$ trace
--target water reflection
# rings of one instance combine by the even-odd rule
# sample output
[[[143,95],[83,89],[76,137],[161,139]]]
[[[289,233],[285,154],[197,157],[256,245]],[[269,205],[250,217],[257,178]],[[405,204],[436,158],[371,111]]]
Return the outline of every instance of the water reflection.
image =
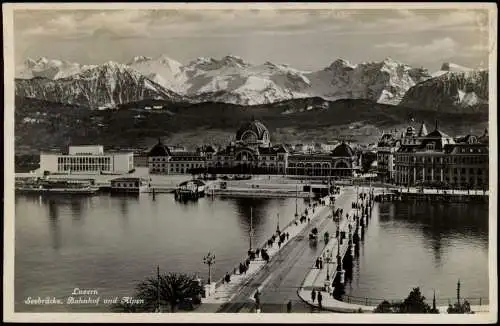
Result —
[[[75,197],[70,199],[70,208],[72,213],[72,217],[73,221],[80,221],[82,218],[82,201],[86,199],[82,198],[79,198]]]
[[[395,211],[402,212],[408,210],[408,214],[402,214],[400,213],[392,215],[396,221],[403,221],[414,226],[420,226],[426,237],[435,238],[443,238],[450,235],[463,236],[474,236],[483,237],[488,234],[488,207],[483,204],[473,203],[461,204],[453,203],[425,204],[416,201],[408,204],[398,202],[389,205],[395,207]]]
[[[459,277],[469,284],[474,284],[464,296],[473,297],[488,296],[488,206],[483,203],[432,203],[416,201],[412,202],[377,203],[374,215],[360,244],[360,253],[355,259],[353,273],[353,288],[348,290],[350,295],[356,296],[396,298],[406,295],[408,284],[420,285],[425,289],[439,288],[443,296],[452,296],[455,290],[450,278]]]
[[[58,251],[61,246],[61,232],[59,222],[59,208],[55,200],[51,198],[45,198],[46,202],[47,200],[49,215],[48,213],[49,223],[49,230],[51,235],[52,243],[52,248]]]
[[[248,232],[250,225],[250,221],[252,217],[253,228],[257,231],[261,230],[266,221],[270,217],[266,216],[266,209],[269,204],[269,202],[264,199],[258,198],[235,198],[234,202],[238,210],[238,216],[242,230]]]

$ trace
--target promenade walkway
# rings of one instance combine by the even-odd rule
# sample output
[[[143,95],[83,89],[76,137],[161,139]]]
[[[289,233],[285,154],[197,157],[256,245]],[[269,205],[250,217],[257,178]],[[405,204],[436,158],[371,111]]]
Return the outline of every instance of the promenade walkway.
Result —
[[[296,226],[293,220],[287,225],[281,229],[282,233],[289,233],[289,238],[279,247],[277,240],[270,246],[262,244],[256,248],[261,248],[265,247],[270,258],[270,263],[266,263],[260,256],[250,262],[248,269],[245,274],[239,274],[238,269],[235,273],[228,271],[231,277],[229,283],[217,282],[213,291],[208,297],[202,299],[202,303],[200,307],[195,310],[198,312],[217,312],[225,304],[230,302],[245,286],[249,284],[264,267],[272,262],[274,257],[287,246],[287,244],[293,241],[296,236],[303,232],[306,228],[310,227],[312,223],[328,214],[330,207],[328,206],[329,202],[329,198],[324,198],[326,205],[324,206],[318,205],[314,210],[308,207],[308,218],[310,218],[310,222],[301,223],[298,221]]]

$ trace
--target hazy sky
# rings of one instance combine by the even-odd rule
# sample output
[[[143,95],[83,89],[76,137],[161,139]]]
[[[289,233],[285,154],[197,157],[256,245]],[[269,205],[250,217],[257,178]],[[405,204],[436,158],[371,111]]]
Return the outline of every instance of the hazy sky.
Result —
[[[391,10],[387,9],[355,10],[351,9],[333,10],[324,9],[280,10],[265,9],[261,10],[136,10],[39,10],[16,10],[14,14],[14,28],[16,64],[20,64],[28,57],[36,59],[42,56],[87,64],[97,64],[111,60],[125,63],[138,54],[157,58],[162,53],[184,64],[201,56],[220,58],[229,54],[236,55],[251,63],[258,64],[268,61],[289,64],[295,68],[307,70],[322,69],[338,58],[343,58],[354,63],[381,60],[387,57],[416,66],[422,66],[431,70],[437,70],[445,60],[473,68],[488,66],[488,14],[486,10]]]

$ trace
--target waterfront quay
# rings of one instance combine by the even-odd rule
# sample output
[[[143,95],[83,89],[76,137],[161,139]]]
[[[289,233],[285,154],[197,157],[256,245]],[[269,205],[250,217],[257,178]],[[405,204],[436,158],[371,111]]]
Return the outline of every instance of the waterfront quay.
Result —
[[[375,201],[410,201],[415,200],[419,201],[442,202],[488,202],[489,198],[489,190],[480,190],[472,189],[468,190],[446,189],[436,189],[414,188],[392,188],[391,190],[385,189],[375,197]]]
[[[292,223],[282,232],[290,232],[290,238],[279,248],[275,243],[270,251],[271,258],[267,264],[259,258],[251,262],[249,270],[246,275],[232,274],[230,283],[220,284],[215,290],[215,294],[205,299],[197,311],[214,312],[254,312],[256,307],[255,292],[259,292],[260,312],[284,312],[287,303],[291,300],[294,312],[300,311],[307,312],[312,310],[305,305],[297,294],[305,275],[313,269],[314,262],[322,252],[325,232],[335,236],[336,228],[333,219],[334,213],[337,209],[347,211],[356,197],[356,187],[344,187],[335,198],[334,204],[330,205],[328,197],[322,199],[325,205],[318,206],[310,221],[301,225]],[[310,240],[309,235],[315,227],[318,231],[318,240]],[[334,241],[332,236],[329,241]]]
[[[279,248],[275,242],[269,249],[271,260],[267,263],[260,259],[251,261],[248,272],[242,275],[235,270],[227,272],[231,275],[231,281],[227,283],[219,281],[213,287],[213,291],[196,311],[204,312],[286,312],[289,301],[293,312],[300,312],[371,313],[382,300],[373,300],[365,297],[364,303],[350,303],[351,298],[343,292],[346,273],[352,268],[353,261],[359,253],[359,243],[364,240],[364,234],[369,226],[375,199],[384,191],[380,188],[369,188],[348,186],[342,188],[341,193],[335,196],[332,202],[326,196],[324,204],[311,217],[311,222],[303,225],[290,223],[282,232],[290,232],[290,238]],[[489,312],[489,304],[471,305],[472,310],[477,313]],[[313,289],[318,293],[322,293],[323,300],[321,306],[310,297]],[[311,241],[308,236],[313,228],[317,228],[319,237],[317,241]],[[448,306],[438,306],[439,313],[447,313]],[[324,265],[317,268],[316,261],[321,256]],[[332,235],[327,242],[323,237],[325,231]],[[254,297],[259,292],[259,306]],[[342,215],[335,214],[338,210],[342,210]]]
[[[264,248],[269,256],[270,260],[266,263],[261,257],[257,257],[249,263],[247,271],[242,274],[236,268],[228,272],[231,276],[231,281],[227,283],[219,281],[212,285],[211,293],[204,299],[202,304],[196,311],[201,312],[247,312],[254,309],[253,296],[258,289],[262,294],[266,294],[265,285],[274,281],[272,275],[279,275],[275,271],[280,270],[283,274],[283,268],[289,267],[288,272],[292,266],[289,266],[292,257],[297,256],[297,249],[296,242],[302,243],[308,233],[311,229],[328,221],[329,206],[321,206],[310,203],[312,205],[306,208],[307,212],[299,212],[299,216],[303,217],[303,222],[298,219],[293,219],[287,225],[280,229],[281,233],[289,235],[281,246],[277,241],[269,243],[269,239],[255,248]],[[325,204],[329,204],[329,198],[323,198]],[[282,294],[284,289],[280,286],[279,290]],[[243,256],[242,261],[245,261],[247,256]]]
[[[321,255],[326,258],[327,263],[325,267],[321,268],[312,268],[304,280],[298,292],[299,297],[305,302],[312,307],[332,312],[341,313],[372,313],[379,303],[384,301],[380,299],[364,298],[356,298],[357,303],[351,303],[351,297],[343,295],[343,291],[345,279],[346,269],[352,268],[352,261],[359,253],[359,242],[364,240],[364,232],[368,226],[371,218],[375,198],[382,196],[382,189],[359,188],[359,191],[370,194],[366,198],[354,200],[358,204],[345,214],[350,217],[343,218],[338,222],[340,234],[345,231],[348,235],[347,241],[342,241],[342,237],[338,238],[333,241],[325,245]],[[489,304],[480,304],[478,305],[471,305],[471,310],[477,313],[489,312]],[[316,293],[315,298],[320,291],[323,299],[321,305],[311,296],[313,289]],[[436,306],[440,313],[447,313],[448,306]],[[328,259],[336,252],[336,259]]]

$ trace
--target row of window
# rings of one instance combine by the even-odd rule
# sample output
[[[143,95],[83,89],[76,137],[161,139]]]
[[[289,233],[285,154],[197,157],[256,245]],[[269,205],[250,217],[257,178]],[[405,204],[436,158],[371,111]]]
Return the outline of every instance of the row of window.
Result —
[[[122,183],[118,182],[113,184],[116,187],[120,187],[124,188],[131,187],[131,188],[135,187],[139,187],[139,182],[126,183]]]
[[[57,160],[58,164],[110,164],[112,158],[108,157],[83,157],[65,156],[61,156],[63,157],[58,157]]]
[[[61,172],[64,171],[76,171],[74,172],[81,171],[111,171],[111,165],[109,164],[102,164],[98,165],[94,164],[93,165],[83,164],[58,164],[57,170]]]
[[[461,148],[456,152],[463,153],[486,153],[487,151],[486,149],[480,148]]]
[[[319,164],[321,163],[311,164],[306,164],[305,167],[303,163],[294,164],[296,163],[289,163],[288,166],[290,168],[296,168],[294,167],[302,168],[306,167],[307,168],[327,168],[327,169],[331,168],[331,165],[327,163]]]
[[[485,183],[484,182],[483,178],[479,177],[476,178],[472,177],[467,178],[462,176],[461,178],[455,177],[447,177],[443,178],[443,181],[450,184],[465,184],[478,185],[482,185]],[[433,179],[432,176],[426,176],[424,179],[420,178],[414,179],[414,178],[410,176],[410,177],[403,175],[398,178],[397,177],[398,182],[404,183],[420,181],[424,180],[427,181],[431,182],[436,181],[441,181],[440,176],[436,177],[435,175]]]
[[[434,169],[434,174],[440,174],[442,169],[442,171],[446,174],[450,174],[452,172],[456,175],[460,173],[461,175],[465,175],[468,171],[469,175],[471,175],[475,174],[480,175],[482,175],[484,169],[480,168],[448,168],[445,168],[441,169]],[[413,173],[413,168],[399,167],[396,168],[397,171],[406,172],[410,171],[410,174]],[[432,172],[432,168],[428,168],[424,170],[427,174],[431,174]],[[421,173],[421,169],[417,168],[415,173]]]
[[[158,162],[177,161],[203,161],[206,159],[203,157],[199,157],[195,156],[197,157],[170,157],[170,160],[165,157],[151,157],[151,161],[154,162]]]
[[[188,173],[188,169],[186,168],[170,168],[170,174],[171,173]],[[151,171],[151,173],[168,173],[169,171],[169,169],[167,168],[152,168]]]
[[[278,157],[272,156],[258,156],[259,160],[265,161],[268,160],[273,161],[278,160],[282,161],[286,159],[285,158],[283,155],[279,155]],[[234,161],[236,160],[232,157],[228,156],[217,156],[217,160],[222,161]]]
[[[181,163],[172,163],[168,164],[164,163],[154,163],[150,164],[153,168],[158,167],[167,167],[168,169],[168,166],[177,168],[181,167],[192,168],[199,168],[204,167],[204,164],[192,163],[185,163],[187,164]]]
[[[399,163],[433,163],[456,164],[479,164],[488,162],[488,156],[464,156],[442,157],[419,157],[418,160],[416,156],[411,156],[405,155],[403,156],[396,156],[396,162]]]

